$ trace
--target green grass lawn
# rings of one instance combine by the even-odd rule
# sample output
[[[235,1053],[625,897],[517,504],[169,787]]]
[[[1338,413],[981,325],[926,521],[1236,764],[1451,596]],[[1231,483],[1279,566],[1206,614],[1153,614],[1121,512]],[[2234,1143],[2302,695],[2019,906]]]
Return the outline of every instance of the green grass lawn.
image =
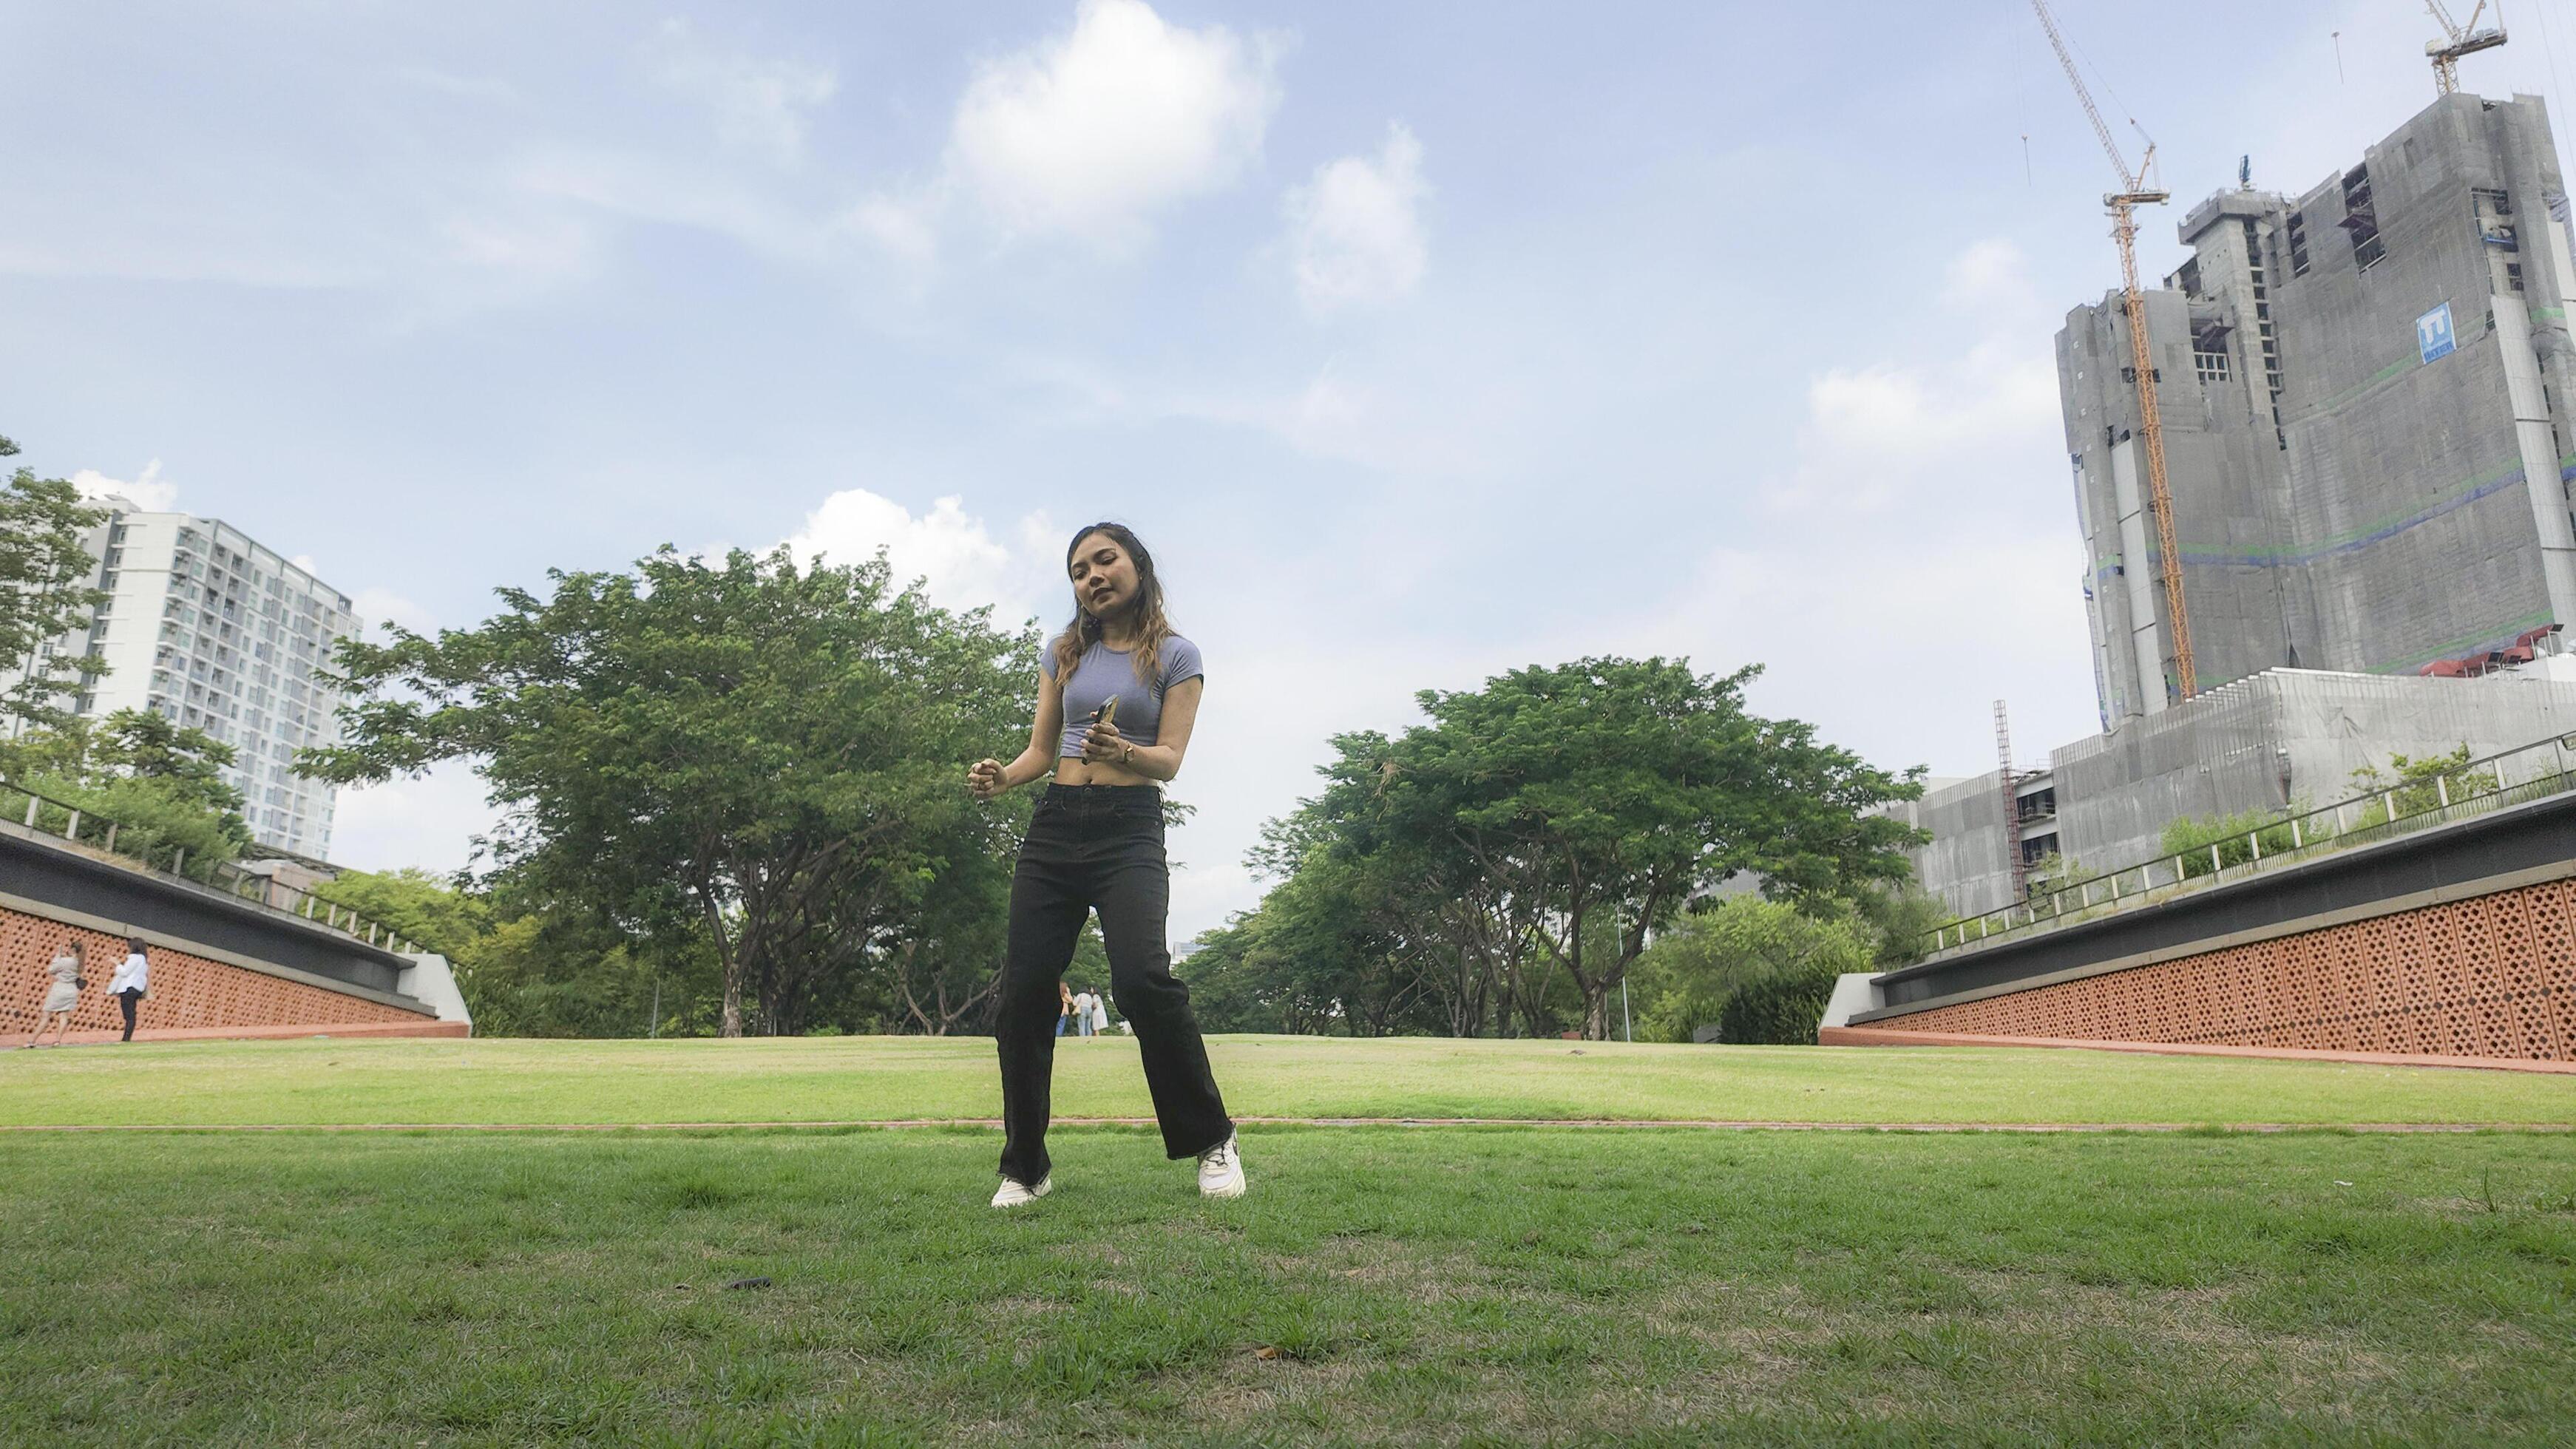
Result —
[[[1012,1215],[987,1210],[999,1135],[977,1127],[484,1133],[0,1134],[0,1443],[316,1444],[1154,1442],[2567,1442],[2576,1438],[2576,1131],[2362,1136],[2333,1123],[2564,1124],[2576,1119],[2576,1080],[2518,1074],[2041,1051],[1738,1049],[1219,1038],[1213,1050],[1233,1107],[1245,1115],[1703,1118],[1875,1122],[2293,1122],[2303,1131],[2056,1135],[1714,1132],[1690,1129],[1261,1127],[1244,1134],[1252,1195],[1208,1204],[1146,1128],[1058,1128],[1056,1194]],[[323,1041],[0,1052],[0,1119],[20,1124],[798,1121],[986,1117],[996,1110],[990,1042],[851,1040],[645,1043]],[[1057,1103],[1068,1116],[1145,1114],[1132,1043],[1065,1044]]]
[[[2568,1442],[2576,1417],[2576,1141],[2566,1136],[1724,1134],[1682,1130],[1278,1128],[1246,1136],[1253,1195],[1209,1205],[1143,1130],[1061,1130],[1057,1194],[1014,1215],[986,1211],[995,1138],[972,1130],[628,1134],[12,1136],[0,1147],[0,1443],[354,1444],[1029,1442],[1072,1437],[1193,1442]]]
[[[1734,1048],[1519,1041],[1355,1040],[1242,1036],[1211,1039],[1212,1058],[1230,1107],[1241,1115],[1782,1120],[1847,1122],[2352,1123],[2576,1124],[2576,1076],[2026,1049]],[[0,1124],[65,1124],[762,1122],[994,1117],[1000,1106],[990,1039],[829,1038],[718,1041],[379,1040],[146,1044],[0,1052]],[[1065,1116],[1142,1116],[1151,1112],[1130,1039],[1063,1042],[1057,1057],[1056,1111]]]

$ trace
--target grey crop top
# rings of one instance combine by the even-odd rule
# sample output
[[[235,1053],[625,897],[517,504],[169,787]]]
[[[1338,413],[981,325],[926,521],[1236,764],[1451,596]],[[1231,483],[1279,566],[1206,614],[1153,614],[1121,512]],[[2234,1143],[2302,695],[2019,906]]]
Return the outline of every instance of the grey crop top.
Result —
[[[1120,737],[1139,746],[1157,745],[1163,694],[1172,686],[1204,675],[1200,652],[1193,643],[1176,635],[1162,642],[1157,675],[1150,687],[1137,676],[1131,651],[1113,650],[1101,642],[1090,645],[1062,686],[1063,724],[1058,757],[1071,758],[1081,756],[1093,711],[1114,694],[1120,700],[1114,719]],[[1055,676],[1052,645],[1042,655],[1042,671],[1051,682]]]

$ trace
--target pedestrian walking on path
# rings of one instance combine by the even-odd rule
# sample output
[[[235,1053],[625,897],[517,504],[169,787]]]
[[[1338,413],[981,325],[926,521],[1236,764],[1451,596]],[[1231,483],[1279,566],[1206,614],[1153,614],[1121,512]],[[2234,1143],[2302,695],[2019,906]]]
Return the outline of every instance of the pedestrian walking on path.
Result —
[[[1171,629],[1151,554],[1128,528],[1104,522],[1081,530],[1068,549],[1066,567],[1077,605],[1072,620],[1043,654],[1030,744],[1013,761],[979,760],[967,771],[970,790],[987,799],[1053,772],[1053,781],[1037,804],[1015,868],[996,1030],[1003,1090],[1005,1140],[994,1207],[1018,1207],[1048,1193],[1053,1183],[1046,1143],[1055,1037],[1046,1029],[1086,918],[1097,910],[1115,991],[1139,1041],[1142,1066],[1169,1157],[1197,1159],[1200,1191],[1213,1198],[1239,1196],[1246,1187],[1235,1139],[1184,984],[1172,977],[1166,930],[1169,890],[1161,784],[1179,773],[1205,686],[1199,649]]]
[[[29,1048],[37,1047],[48,1025],[56,1029],[56,1046],[62,1045],[67,1037],[71,1016],[78,1007],[80,990],[88,984],[83,976],[84,950],[76,938],[67,937],[48,967],[49,986],[40,1008],[37,1026],[25,1045]]]
[[[129,953],[109,982],[108,993],[118,1001],[123,1019],[122,1043],[130,1043],[136,1026],[137,1005],[148,993],[148,962],[143,939],[136,937],[129,940]]]

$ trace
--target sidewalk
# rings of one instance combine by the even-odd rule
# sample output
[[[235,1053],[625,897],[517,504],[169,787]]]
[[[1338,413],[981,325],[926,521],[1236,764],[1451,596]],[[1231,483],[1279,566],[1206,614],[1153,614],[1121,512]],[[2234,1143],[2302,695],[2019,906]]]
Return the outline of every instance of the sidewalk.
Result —
[[[136,1043],[172,1041],[271,1040],[326,1037],[335,1038],[469,1037],[469,1024],[425,1019],[416,1023],[328,1023],[266,1026],[229,1026],[186,1028],[138,1028],[133,1039]],[[66,1044],[73,1046],[118,1045],[121,1034],[119,1030],[75,1030],[68,1034]],[[28,1037],[21,1031],[0,1038],[0,1049],[15,1050],[25,1047]],[[54,1050],[52,1032],[45,1033],[46,1050]]]

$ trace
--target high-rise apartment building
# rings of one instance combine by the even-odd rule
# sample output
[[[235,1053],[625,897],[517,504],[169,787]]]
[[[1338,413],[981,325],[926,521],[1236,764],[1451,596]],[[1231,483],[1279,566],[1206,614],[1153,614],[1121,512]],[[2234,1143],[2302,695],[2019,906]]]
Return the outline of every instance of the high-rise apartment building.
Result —
[[[92,584],[111,595],[87,630],[45,646],[50,651],[76,655],[95,649],[109,669],[68,702],[80,716],[102,717],[124,709],[152,711],[235,747],[236,759],[224,777],[245,795],[244,815],[257,842],[301,856],[327,858],[332,830],[334,787],[294,775],[290,765],[298,749],[337,744],[340,683],[331,655],[335,640],[361,631],[349,598],[222,522],[178,513],[143,511],[123,498],[97,500],[112,513],[87,539],[98,568]]]
[[[2565,312],[2576,287],[2565,190],[2542,101],[2442,96],[2345,170],[2292,197],[2243,189],[2211,196],[2180,223],[2193,257],[2144,298],[2198,688],[2206,690],[2276,667],[2389,674],[2473,671],[2495,656],[2522,657],[2555,626],[2576,624],[2576,538],[2566,480],[2576,473],[2576,359]],[[2144,454],[2127,318],[2116,295],[2074,309],[2057,341],[2064,422],[2088,564],[2085,588],[2104,729],[2169,708],[2179,694]]]
[[[2117,294],[2072,310],[2057,340],[2064,427],[2088,561],[2084,584],[2103,732],[2054,750],[2047,769],[1948,782],[1899,812],[1934,837],[1913,855],[1922,883],[1965,914],[2011,900],[2018,871],[2112,870],[2159,854],[2171,823],[2326,804],[2354,790],[2353,772],[2461,748],[2482,756],[2576,728],[2576,662],[2560,652],[2559,626],[2576,626],[2576,532],[2567,480],[2576,474],[2576,358],[2566,314],[2576,287],[2564,187],[2543,102],[2448,94],[2300,195],[2224,190],[2188,211],[2178,233],[2193,255],[2143,299],[2198,693],[2181,701],[2126,313]]]

